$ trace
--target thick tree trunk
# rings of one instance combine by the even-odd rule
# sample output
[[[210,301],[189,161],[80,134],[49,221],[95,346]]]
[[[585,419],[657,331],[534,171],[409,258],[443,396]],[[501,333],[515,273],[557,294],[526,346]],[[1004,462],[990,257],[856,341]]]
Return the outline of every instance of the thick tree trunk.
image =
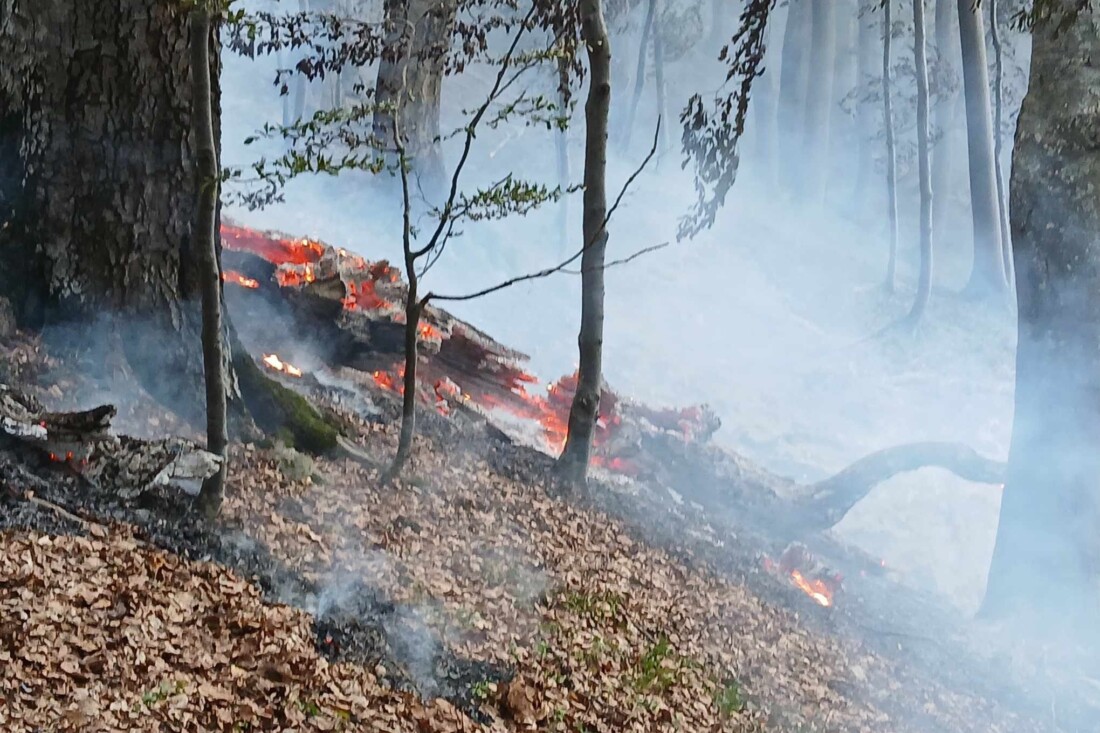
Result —
[[[393,109],[400,115],[405,147],[422,186],[429,193],[439,189],[445,179],[445,170],[440,143],[440,100],[444,70],[456,18],[457,0],[385,0],[386,46],[379,68],[375,93],[376,103],[382,107],[376,114],[374,124],[376,138],[385,146],[393,139]]]
[[[920,196],[920,270],[916,298],[906,321],[911,325],[918,323],[930,299],[933,268],[932,190],[930,175],[929,96],[925,41],[925,30],[923,0],[913,0],[914,30],[914,57],[917,85],[917,114],[918,160]]]
[[[967,289],[970,294],[981,296],[991,293],[1004,293],[1007,289],[1001,243],[992,121],[983,18],[981,8],[971,8],[972,0],[957,0],[963,62],[964,94],[966,104],[968,154],[974,248],[973,266]]]
[[[191,10],[190,35],[194,136],[197,154],[198,196],[193,246],[198,262],[202,309],[202,345],[206,404],[207,450],[221,459],[220,469],[204,481],[199,497],[200,506],[208,516],[216,515],[221,506],[227,469],[227,360],[224,346],[221,310],[221,283],[218,256],[218,232],[217,211],[220,175],[217,154],[217,141],[212,117],[213,99],[210,74],[210,50],[211,22],[210,11],[200,5]]]
[[[589,55],[589,91],[586,106],[586,133],[583,224],[584,250],[582,257],[582,307],[579,340],[579,378],[568,421],[568,436],[559,464],[562,475],[572,483],[583,483],[586,478],[595,423],[598,416],[602,381],[602,356],[604,313],[604,265],[608,235],[605,226],[607,206],[606,195],[606,169],[608,117],[611,99],[610,70],[611,51],[600,0],[580,0],[582,36]]]
[[[956,130],[957,106],[959,95],[961,56],[957,6],[958,0],[936,0],[934,21],[935,27],[936,73],[939,89],[933,115],[933,131],[935,142],[932,154],[932,187],[936,194],[933,204],[933,231],[941,242],[947,241],[950,229],[948,225],[949,212],[956,173],[955,164],[958,153],[959,137]]]
[[[192,241],[199,181],[196,144],[191,134],[193,94],[190,71],[187,14],[176,5],[144,0],[110,3],[86,0],[63,3],[34,0],[0,0],[0,138],[0,155],[5,169],[0,191],[0,292],[10,296],[25,324],[35,325],[54,318],[79,317],[102,324],[111,313],[127,319],[127,333],[121,344],[146,387],[165,404],[200,422],[202,405],[195,398],[202,372],[195,348],[199,326],[199,290]],[[219,128],[217,73],[219,50],[216,38],[210,38],[215,130]]]
[[[883,33],[882,80],[884,122],[886,147],[887,207],[889,231],[889,256],[885,281],[885,288],[892,293],[895,286],[899,236],[896,169],[896,152],[892,106],[891,64],[892,60],[892,0],[884,0]]]
[[[785,186],[792,191],[801,177],[801,162],[799,154],[810,72],[811,0],[790,0],[784,33],[780,85],[780,95],[778,121],[785,142],[782,148],[786,151],[782,161],[782,170]]]
[[[1000,35],[1000,25],[997,0],[989,0],[991,37],[995,58],[994,99],[994,155],[1002,251],[1006,280],[1011,285],[1014,281],[1013,260],[1007,198],[1002,167],[1003,155],[1003,50]]]
[[[812,39],[810,57],[810,76],[805,117],[803,121],[802,144],[804,166],[802,179],[804,183],[803,192],[809,201],[819,203],[823,201],[828,179],[828,155],[832,130],[831,126],[834,101],[833,96],[835,69],[836,39],[835,26],[836,0],[810,0],[812,8]]]
[[[1100,12],[1092,5],[1083,6],[1077,15],[1064,16],[1078,7],[1075,0],[1052,1],[1053,17],[1034,29],[1029,86],[1018,121],[1011,181],[1011,214],[1019,320],[1014,424],[997,538],[983,611],[992,616],[1028,610],[1045,611],[1064,628],[1073,621],[1094,623],[1098,599],[1096,578],[1100,567],[1100,454],[1095,443],[1100,432],[1100,374],[1095,367],[1100,356],[1100,197],[1100,66]]]

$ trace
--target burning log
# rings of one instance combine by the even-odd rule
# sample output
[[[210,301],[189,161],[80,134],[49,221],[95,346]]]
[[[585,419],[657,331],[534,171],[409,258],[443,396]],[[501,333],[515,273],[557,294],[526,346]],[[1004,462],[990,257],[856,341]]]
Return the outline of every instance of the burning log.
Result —
[[[277,355],[302,339],[330,365],[352,368],[370,374],[375,384],[384,391],[402,395],[406,287],[399,273],[385,261],[371,262],[346,250],[308,239],[297,239],[226,224],[223,228],[224,259],[231,307],[245,313],[241,327],[256,320],[269,323],[270,317],[249,318],[247,313],[261,302],[283,308],[294,327],[255,334],[262,343],[265,367],[297,378],[301,372]],[[570,374],[547,388],[545,397],[537,393],[538,380],[524,368],[529,358],[438,307],[425,307],[419,328],[421,357],[418,371],[421,401],[445,414],[456,408],[474,411],[487,418],[498,412],[537,423],[545,449],[557,455],[564,445],[576,377]],[[605,385],[595,440],[594,463],[614,471],[634,475],[646,473],[638,446],[640,433],[667,431],[685,441],[706,441],[720,424],[713,412],[702,406],[676,410],[655,410],[622,399]]]
[[[218,470],[220,458],[183,439],[148,441],[112,434],[110,422],[117,412],[113,406],[103,405],[90,410],[67,413],[49,413],[31,397],[0,383],[0,435],[21,446],[32,450],[52,462],[66,466],[94,485],[113,488],[123,499],[131,499],[157,486],[174,485],[191,494],[197,493],[202,482]]]

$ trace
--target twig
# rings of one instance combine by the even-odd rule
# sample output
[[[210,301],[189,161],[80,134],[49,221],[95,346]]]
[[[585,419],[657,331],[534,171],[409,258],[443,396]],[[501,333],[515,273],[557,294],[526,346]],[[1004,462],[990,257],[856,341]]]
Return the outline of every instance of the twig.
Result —
[[[33,493],[28,491],[23,494],[22,498],[33,505],[51,510],[60,516],[64,518],[79,524],[84,528],[88,528],[93,524],[97,526],[104,526],[96,522],[92,522],[74,514],[59,505],[44,499],[37,497]]]
[[[606,263],[599,269],[606,270],[612,267],[627,264],[644,255],[664,248],[670,245],[668,241],[641,249],[629,256]],[[567,274],[579,275],[594,270],[584,270],[583,268],[576,270],[564,269],[560,271]]]
[[[582,256],[595,242],[604,231],[612,216],[619,206],[627,191],[654,156],[657,150],[661,123],[658,119],[651,148],[639,167],[631,174],[623,185],[613,204],[608,210],[595,236],[585,243],[583,247],[567,259],[553,267],[515,277],[475,292],[463,295],[441,295],[429,292],[422,300],[422,304],[426,304],[430,300],[455,302],[472,300],[507,288],[522,282],[544,278],[563,271],[571,264]],[[644,250],[626,259],[628,260],[645,253]],[[658,249],[665,245],[658,245],[648,250]]]

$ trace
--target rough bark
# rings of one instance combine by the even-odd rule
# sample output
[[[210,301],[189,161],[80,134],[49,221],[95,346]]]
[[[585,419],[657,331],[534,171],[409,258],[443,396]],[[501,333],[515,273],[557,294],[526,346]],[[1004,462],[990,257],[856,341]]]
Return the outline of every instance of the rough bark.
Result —
[[[386,42],[382,60],[379,65],[375,94],[376,103],[381,106],[374,119],[374,130],[377,140],[387,143],[393,139],[393,113],[400,115],[406,150],[424,189],[430,193],[440,188],[446,178],[440,143],[440,98],[444,71],[456,17],[457,0],[385,0]]]
[[[989,0],[991,38],[995,56],[994,101],[994,160],[996,179],[1002,252],[1006,281],[1011,285],[1014,281],[1013,260],[1007,198],[1002,167],[1003,155],[1003,50],[1000,35],[1000,25],[997,0]]]
[[[800,179],[800,161],[797,152],[801,139],[802,121],[805,112],[810,70],[809,55],[811,32],[811,0],[790,0],[784,33],[780,83],[780,93],[778,122],[786,143],[783,147],[787,152],[782,162],[782,170],[785,186],[792,190]]]
[[[1034,29],[1029,86],[1018,121],[1011,180],[1011,218],[1019,315],[1014,425],[997,537],[983,611],[995,616],[1030,610],[1047,612],[1062,628],[1074,621],[1094,623],[1097,598],[1096,574],[1100,568],[1100,504],[1097,489],[1100,461],[1095,439],[1100,432],[1100,375],[1096,368],[1100,339],[1100,217],[1100,83],[1100,13],[1092,4],[1079,7],[1074,0],[1049,2],[1054,16]]]
[[[188,53],[188,17],[176,5],[143,0],[106,4],[89,0],[64,3],[23,0],[0,0],[0,54],[6,60],[0,69],[0,154],[6,167],[0,197],[3,221],[0,230],[0,291],[11,298],[24,325],[41,325],[46,321],[79,318],[103,325],[106,313],[117,314],[127,326],[123,348],[146,387],[163,403],[201,422],[196,396],[202,372],[195,348],[199,331],[198,281],[192,247],[198,185],[196,144],[191,135],[193,94]],[[218,42],[210,38],[213,98],[217,99]],[[219,128],[219,111],[215,102],[213,126]]]
[[[955,129],[956,125],[959,94],[961,57],[960,52],[960,37],[957,8],[958,0],[936,0],[934,22],[935,28],[936,74],[939,91],[933,113],[933,131],[935,142],[932,154],[932,187],[936,194],[933,204],[933,231],[943,240],[947,238],[949,207],[954,188],[955,170],[959,137]]]
[[[823,201],[828,180],[828,154],[832,132],[833,93],[835,77],[836,33],[836,0],[810,0],[812,8],[812,39],[810,55],[810,77],[802,135],[803,160],[805,167],[802,173],[803,192],[809,201],[819,203]]]
[[[981,9],[972,7],[973,0],[957,0],[958,6],[967,126],[968,159],[974,248],[973,266],[967,289],[970,294],[978,296],[1005,292],[1007,288],[1001,244],[992,119],[983,17]]]
[[[884,6],[883,29],[882,83],[884,106],[883,104],[886,151],[886,167],[887,207],[889,231],[889,256],[885,281],[885,288],[892,292],[895,286],[898,246],[898,218],[896,164],[896,153],[892,107],[891,61],[892,57],[892,0],[885,0]]]
[[[200,506],[207,515],[215,515],[221,507],[227,467],[227,361],[224,347],[221,308],[221,284],[218,258],[217,205],[220,179],[212,114],[213,101],[211,88],[209,39],[211,32],[210,11],[198,4],[190,13],[190,35],[194,136],[197,156],[198,200],[193,234],[202,305],[202,348],[206,404],[207,450],[221,458],[220,469],[203,483],[199,498]]]
[[[595,425],[598,416],[602,381],[602,356],[604,313],[604,265],[608,235],[605,226],[607,206],[606,195],[606,168],[608,117],[611,99],[610,68],[611,53],[601,0],[581,0],[580,7],[582,37],[589,56],[589,90],[585,108],[586,124],[583,230],[585,248],[582,257],[582,306],[579,345],[579,379],[569,416],[567,442],[558,462],[562,475],[572,483],[583,483],[586,479]]]
[[[920,320],[930,298],[933,267],[932,191],[930,174],[929,95],[925,41],[925,30],[923,0],[913,0],[914,34],[914,57],[917,85],[917,124],[920,201],[919,225],[920,229],[920,272],[915,300],[906,320],[909,325],[914,325]]]

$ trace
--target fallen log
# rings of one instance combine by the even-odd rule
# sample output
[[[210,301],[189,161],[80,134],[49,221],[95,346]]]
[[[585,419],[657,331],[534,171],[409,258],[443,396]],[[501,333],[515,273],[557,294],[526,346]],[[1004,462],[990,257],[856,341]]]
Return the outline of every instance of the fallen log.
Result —
[[[218,470],[221,458],[184,439],[173,438],[153,442],[111,433],[111,421],[117,411],[112,405],[102,405],[89,410],[72,412],[48,412],[30,396],[0,383],[0,436],[56,464],[63,465],[79,474],[81,478],[99,487],[113,489],[122,499],[131,499],[158,486],[174,486],[190,494],[197,494],[202,482]]]

